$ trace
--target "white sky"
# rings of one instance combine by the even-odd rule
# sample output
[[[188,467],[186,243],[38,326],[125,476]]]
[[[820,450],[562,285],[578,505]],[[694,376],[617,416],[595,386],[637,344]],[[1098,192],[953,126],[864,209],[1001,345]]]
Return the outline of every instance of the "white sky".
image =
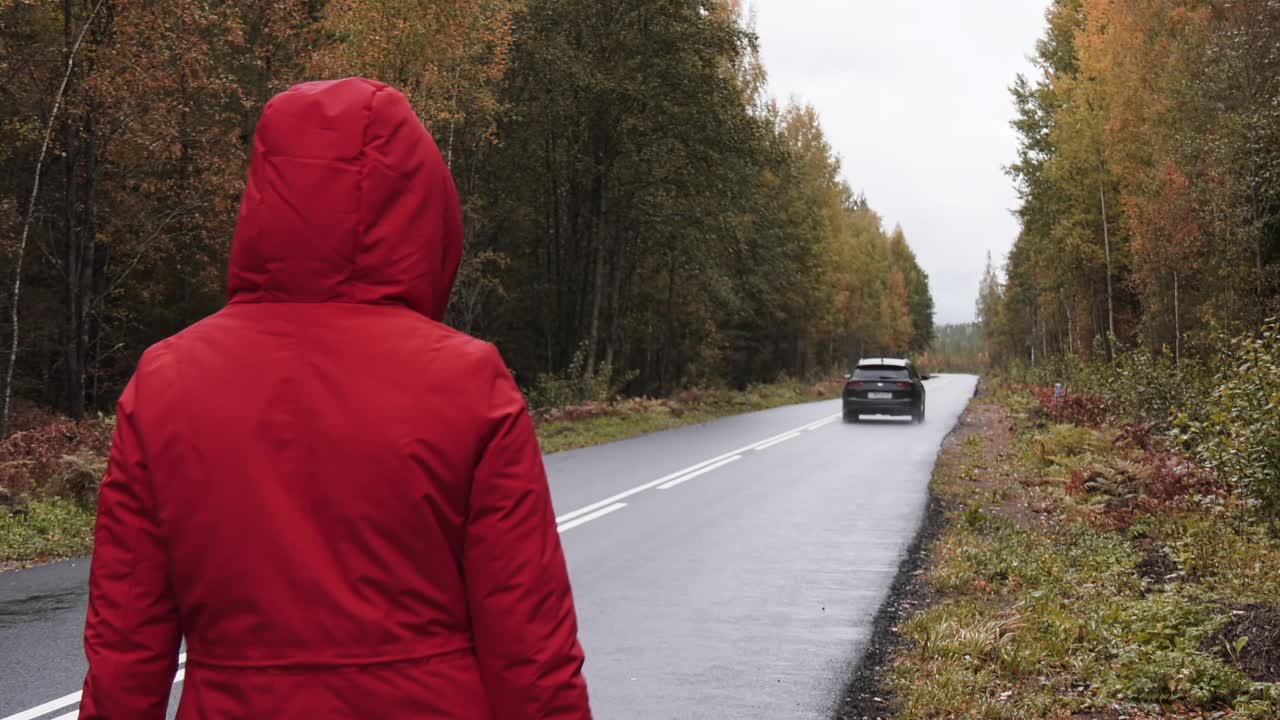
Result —
[[[864,191],[872,208],[882,215],[887,230],[899,223],[931,281],[938,324],[972,320],[977,288],[988,249],[1000,266],[1019,229],[1009,211],[1018,204],[1011,182],[1001,169],[1015,160],[1016,138],[1009,124],[1014,112],[1008,89],[1018,72],[1032,74],[1029,57],[1043,28],[1048,0],[750,0],[757,14],[757,29],[773,95],[784,101],[793,97],[816,107],[828,139],[842,159],[845,178],[855,191]]]

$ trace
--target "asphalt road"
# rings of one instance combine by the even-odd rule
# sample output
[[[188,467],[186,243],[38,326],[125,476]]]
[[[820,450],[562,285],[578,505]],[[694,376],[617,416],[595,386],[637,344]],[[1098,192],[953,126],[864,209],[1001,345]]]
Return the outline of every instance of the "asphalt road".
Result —
[[[920,426],[894,421],[842,424],[837,401],[785,407],[592,448],[549,455],[546,460],[579,613],[593,707],[596,717],[649,720],[829,718],[871,631],[871,624],[924,513],[928,480],[941,443],[973,394],[975,378],[948,374],[928,381],[928,420]],[[0,576],[0,720],[60,720],[74,718],[85,665],[79,644],[86,603],[87,560],[77,560]],[[171,718],[182,686],[179,679],[171,704]]]

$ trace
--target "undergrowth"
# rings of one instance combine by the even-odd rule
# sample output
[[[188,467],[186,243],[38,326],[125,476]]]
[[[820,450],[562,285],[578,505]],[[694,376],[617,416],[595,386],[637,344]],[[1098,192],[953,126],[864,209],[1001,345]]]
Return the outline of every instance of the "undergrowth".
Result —
[[[704,422],[720,417],[804,402],[810,402],[839,396],[844,381],[829,381],[814,383],[784,380],[776,383],[755,385],[742,392],[722,389],[687,390],[665,399],[638,398],[620,399],[610,402],[591,402],[535,413],[535,419],[539,438],[544,454],[610,442],[653,432]]]
[[[91,553],[97,489],[104,472],[115,420],[105,416],[78,423],[22,406],[14,426],[19,430],[0,443],[0,570],[36,562]],[[606,365],[586,386],[579,382],[580,366],[563,376],[544,378],[530,394],[538,436],[545,453],[599,444],[730,415],[838,396],[843,381],[810,383],[788,380],[754,386],[742,392],[719,389],[686,391],[666,399],[616,399],[616,382]],[[540,403],[562,403],[549,407]]]
[[[1280,710],[1280,544],[1235,485],[1192,459],[1145,423],[1116,424],[1091,401],[1063,404],[1048,394],[997,382],[977,407],[1013,425],[1013,433],[972,435],[942,458],[934,487],[947,504],[948,527],[931,549],[926,580],[934,602],[899,628],[905,641],[887,673],[897,719],[958,718],[1024,720],[1030,718],[1278,718]]]

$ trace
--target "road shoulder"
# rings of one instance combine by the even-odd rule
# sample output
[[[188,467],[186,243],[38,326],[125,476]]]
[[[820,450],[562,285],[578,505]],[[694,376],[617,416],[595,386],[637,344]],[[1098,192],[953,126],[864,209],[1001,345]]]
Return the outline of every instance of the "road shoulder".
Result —
[[[970,404],[943,442],[933,474],[926,511],[916,536],[907,550],[887,597],[874,618],[872,633],[842,695],[836,714],[836,720],[859,720],[887,717],[890,712],[893,693],[888,683],[887,672],[895,654],[903,647],[905,640],[899,630],[900,624],[934,602],[934,595],[925,577],[930,553],[946,526],[947,504],[934,488],[939,475],[954,472],[966,439],[987,430],[992,413],[979,411],[979,405]]]
[[[837,720],[946,718],[1115,720],[1270,719],[1280,715],[1280,542],[1229,484],[1184,457],[1150,426],[1107,424],[1061,413],[1049,393],[1002,385],[970,406],[941,453],[932,486],[934,511],[876,623],[876,634],[843,696]]]

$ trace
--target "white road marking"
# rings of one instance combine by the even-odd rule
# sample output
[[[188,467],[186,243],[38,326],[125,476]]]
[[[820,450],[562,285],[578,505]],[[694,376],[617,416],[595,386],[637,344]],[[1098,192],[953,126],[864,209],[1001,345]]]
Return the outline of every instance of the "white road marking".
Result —
[[[586,515],[564,523],[558,526],[558,532],[563,533],[573,528],[589,522],[626,507],[626,503],[616,503],[609,506]]]
[[[623,508],[627,505],[619,501],[653,488],[668,489],[741,459],[741,453],[757,449],[762,450],[794,438],[806,431],[815,430],[832,422],[840,417],[838,413],[795,429],[783,432],[682,469],[557,517],[558,529],[560,533],[590,522]],[[81,701],[82,692],[78,691],[7,717],[0,720],[34,720]],[[184,680],[187,654],[182,652],[179,657],[179,667],[174,680],[175,685]],[[77,710],[54,718],[51,720],[72,720],[79,715]]]
[[[802,432],[793,432],[763,444],[757,445],[755,448],[756,451],[762,451],[774,446],[795,438],[800,436]]]
[[[658,486],[658,490],[668,490],[690,480],[741,459],[742,455],[737,455],[702,468],[691,473],[676,478]]]
[[[35,707],[4,718],[2,720],[33,720],[49,713],[80,701],[82,694],[81,690],[70,694]]]
[[[612,496],[556,517],[557,523],[563,523],[637,494],[656,487],[706,466],[711,465],[738,454],[751,450],[760,445],[797,431],[803,431],[810,426],[806,425],[764,439],[674,472],[657,479],[618,493]],[[841,415],[836,414],[822,420],[833,420]]]
[[[810,430],[815,430],[831,423],[834,422],[842,416],[838,414],[837,415],[830,417],[813,424],[806,429]]]
[[[0,718],[0,720],[33,720],[68,706],[79,703],[82,698],[82,691],[78,691],[4,718]],[[175,674],[174,685],[182,682],[185,676],[185,667],[181,667],[186,663],[187,653],[180,653],[178,658],[179,668]],[[54,718],[51,720],[73,720],[79,716],[79,708]]]

